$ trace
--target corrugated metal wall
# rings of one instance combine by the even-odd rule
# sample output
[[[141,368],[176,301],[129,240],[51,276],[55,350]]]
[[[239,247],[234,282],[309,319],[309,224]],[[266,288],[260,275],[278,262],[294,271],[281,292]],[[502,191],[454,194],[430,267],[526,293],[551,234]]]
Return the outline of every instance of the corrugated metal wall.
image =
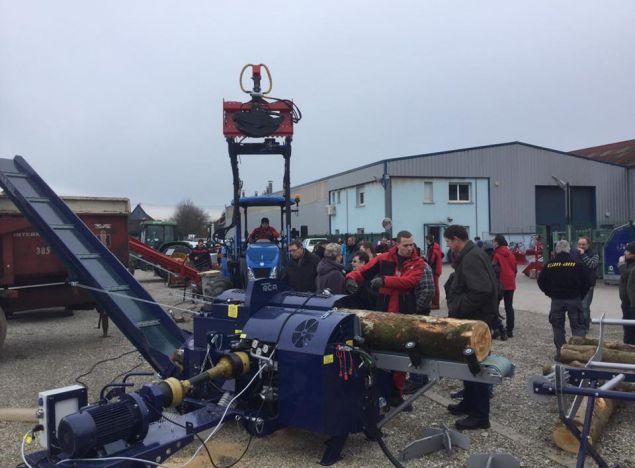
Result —
[[[629,211],[630,211],[628,219],[631,220],[635,220],[635,168],[628,168],[628,185],[629,185],[627,193],[628,193],[628,199],[630,202]]]
[[[397,159],[388,162],[388,173],[395,176],[450,177],[489,177],[490,185],[491,231],[496,232],[523,231],[528,232],[535,227],[535,185],[555,185],[553,175],[576,186],[596,186],[596,210],[600,223],[609,223],[623,220],[627,215],[627,176],[625,168],[585,159],[520,143],[504,145],[478,148],[417,157]]]
[[[585,159],[564,153],[520,143],[511,143],[435,154],[387,160],[388,175],[405,177],[489,178],[491,232],[532,232],[535,228],[535,185],[556,185],[552,175],[575,186],[596,186],[596,211],[599,224],[619,223],[626,219],[635,219],[635,206],[628,207],[628,198],[635,201],[635,169],[628,173],[626,168]],[[299,230],[301,225],[308,225],[310,233],[328,233],[329,221],[325,207],[329,202],[328,195],[330,191],[381,180],[384,170],[384,161],[297,186],[292,187],[292,194],[301,194],[300,216],[293,215],[291,224]],[[264,210],[257,213],[253,210],[249,225],[254,227],[261,216],[269,214],[271,219],[280,219],[273,211]],[[377,207],[378,213],[378,218],[383,216],[383,207]]]

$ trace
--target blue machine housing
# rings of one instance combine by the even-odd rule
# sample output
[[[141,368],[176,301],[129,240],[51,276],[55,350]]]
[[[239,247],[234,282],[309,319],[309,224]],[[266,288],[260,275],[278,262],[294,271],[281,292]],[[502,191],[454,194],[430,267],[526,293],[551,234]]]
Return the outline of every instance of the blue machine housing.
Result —
[[[336,303],[342,296],[290,292],[285,283],[275,280],[257,280],[250,283],[247,290],[229,290],[218,296],[209,312],[194,318],[194,336],[185,346],[184,361],[189,374],[196,375],[212,341],[214,345],[211,351],[230,348],[238,342],[268,344],[271,349],[276,348],[277,375],[276,384],[278,390],[277,413],[274,426],[291,426],[334,436],[363,431],[369,422],[359,415],[368,413],[369,398],[364,387],[366,369],[358,369],[358,357],[349,355],[345,364],[336,358],[336,346],[348,343],[361,334],[358,317],[333,310]],[[344,364],[351,375],[347,377],[341,375]]]

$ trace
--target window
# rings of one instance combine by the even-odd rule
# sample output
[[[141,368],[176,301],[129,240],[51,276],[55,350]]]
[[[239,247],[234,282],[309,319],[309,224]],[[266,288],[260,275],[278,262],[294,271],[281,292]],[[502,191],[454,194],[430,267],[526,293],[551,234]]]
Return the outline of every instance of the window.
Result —
[[[357,206],[362,207],[360,206],[365,206],[365,197],[364,186],[357,187],[356,194]]]
[[[337,204],[340,204],[341,202],[341,191],[337,191]]]
[[[427,182],[424,182],[424,190],[423,203],[434,203],[433,192],[433,183],[429,181],[425,181]]]
[[[357,227],[356,232],[358,235],[363,235],[364,233],[364,228],[358,228]]]
[[[450,182],[449,185],[449,202],[458,202],[458,203],[471,201],[470,195],[471,183],[460,183]]]

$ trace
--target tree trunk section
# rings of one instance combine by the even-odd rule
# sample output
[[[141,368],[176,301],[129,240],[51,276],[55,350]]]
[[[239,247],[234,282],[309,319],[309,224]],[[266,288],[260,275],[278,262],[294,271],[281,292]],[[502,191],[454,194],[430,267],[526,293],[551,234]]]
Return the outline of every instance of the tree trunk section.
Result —
[[[415,343],[418,350],[425,356],[458,361],[464,361],[463,351],[468,347],[473,348],[479,362],[483,361],[489,354],[491,349],[491,336],[489,326],[484,322],[480,321],[433,317],[416,315],[344,309],[341,311],[355,314],[360,318],[365,344],[374,351],[391,351],[404,352],[406,343],[411,341]]]
[[[586,362],[593,357],[596,351],[596,346],[592,345],[563,345],[560,351],[560,355],[562,362],[568,362],[575,361]],[[628,364],[635,364],[635,352],[603,348],[602,355],[602,362],[608,362]]]
[[[589,441],[591,445],[596,446],[616,407],[616,402],[610,399],[601,398],[597,398],[595,402],[591,424],[590,437]],[[579,449],[579,441],[567,428],[560,419],[556,424],[553,431],[553,440],[558,447],[570,453],[577,453]],[[582,431],[586,409],[588,402],[588,397],[584,399],[574,418],[574,423],[579,430]]]
[[[619,342],[608,342],[604,341],[603,344],[603,348],[611,349],[630,352],[635,352],[635,345],[632,345]],[[598,340],[593,338],[585,337],[574,336],[569,339],[569,345],[579,345],[598,346]]]

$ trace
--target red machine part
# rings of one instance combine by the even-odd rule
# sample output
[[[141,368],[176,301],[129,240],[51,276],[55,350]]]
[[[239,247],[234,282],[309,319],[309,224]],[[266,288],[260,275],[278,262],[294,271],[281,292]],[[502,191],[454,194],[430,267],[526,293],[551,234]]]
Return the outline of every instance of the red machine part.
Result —
[[[293,119],[292,121],[293,109],[291,103],[287,101],[278,101],[262,103],[258,103],[250,102],[244,103],[233,101],[223,101],[223,133],[226,138],[233,137],[238,137],[245,136],[236,126],[234,120],[234,115],[238,112],[251,110],[254,106],[258,105],[273,112],[277,112],[282,116],[283,120],[279,128],[269,136],[276,137],[289,137],[293,136]]]
[[[66,307],[72,309],[85,309],[94,307],[94,302],[89,293],[63,284],[68,278],[68,272],[65,267],[27,220],[17,212],[2,212],[0,216],[0,307],[9,313],[25,310],[54,307]],[[127,214],[103,214],[77,213],[87,226],[126,266],[128,262]],[[54,283],[62,284],[26,289],[2,289],[14,287],[34,286]]]
[[[239,80],[241,90],[251,95],[251,101],[245,103],[234,101],[223,101],[223,133],[226,138],[242,137],[247,136],[236,127],[234,116],[238,113],[249,112],[253,110],[261,111],[274,114],[280,117],[282,121],[279,127],[272,133],[266,136],[275,137],[293,137],[293,121],[294,106],[292,101],[265,97],[272,89],[272,81],[271,74],[268,68],[265,64],[246,64],[241,71]],[[252,80],[254,84],[253,90],[249,91],[243,85],[243,77],[245,72],[250,67],[252,71]],[[269,85],[266,91],[261,91],[261,82],[262,76],[261,69],[264,69],[268,77]]]
[[[129,237],[129,246],[130,250],[142,256],[146,259],[157,264],[162,267],[194,282],[200,283],[201,279],[198,271],[186,264],[178,261],[159,252],[150,247],[133,237]]]

